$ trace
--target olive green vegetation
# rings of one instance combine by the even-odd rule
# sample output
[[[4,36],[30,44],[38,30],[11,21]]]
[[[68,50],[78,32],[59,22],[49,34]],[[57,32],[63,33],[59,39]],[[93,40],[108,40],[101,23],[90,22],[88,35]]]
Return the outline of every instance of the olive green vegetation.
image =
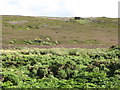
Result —
[[[97,44],[114,45],[112,44],[116,45],[118,41],[117,42],[118,34],[117,36],[118,30],[118,20],[115,18],[98,17],[96,18],[85,18],[80,20],[76,20],[73,18],[65,18],[55,17],[57,18],[49,17],[39,17],[21,16],[2,16],[2,24],[3,22],[2,29],[3,44],[20,44],[41,45],[49,45],[68,44],[91,44]],[[37,37],[37,41],[36,39]]]
[[[116,89],[120,87],[120,52],[120,48],[119,47],[111,46],[113,47],[102,49],[70,49],[62,48],[40,49],[36,48],[32,49],[28,48],[20,48],[8,49],[4,50],[4,49],[0,50],[2,53],[2,58],[1,56],[2,62],[2,68],[1,68],[3,72],[0,72],[2,75],[1,84],[3,89],[8,88],[18,88],[22,89],[29,88],[74,88],[78,89],[83,88],[108,88],[106,89],[114,88]]]

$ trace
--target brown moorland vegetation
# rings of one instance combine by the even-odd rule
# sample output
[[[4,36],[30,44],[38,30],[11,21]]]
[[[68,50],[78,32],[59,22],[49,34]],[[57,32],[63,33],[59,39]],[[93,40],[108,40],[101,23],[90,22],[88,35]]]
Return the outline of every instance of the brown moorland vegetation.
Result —
[[[94,18],[85,18],[81,20],[76,20],[72,17],[70,18],[64,17],[66,18],[54,17],[39,17],[21,16],[11,16],[7,15],[9,16],[2,16],[2,39],[3,47],[16,47],[20,46],[39,47],[60,47],[58,46],[65,47],[83,47],[87,48],[94,47],[92,48],[101,47],[108,47],[112,45],[117,45],[118,43],[118,20],[115,18],[98,17]]]

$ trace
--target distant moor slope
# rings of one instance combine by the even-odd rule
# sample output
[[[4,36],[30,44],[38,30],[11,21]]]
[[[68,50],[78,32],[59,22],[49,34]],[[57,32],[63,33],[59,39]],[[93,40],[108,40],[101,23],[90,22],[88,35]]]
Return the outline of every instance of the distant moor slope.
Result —
[[[46,45],[45,46],[68,45],[77,45],[96,46],[94,45],[100,46],[104,46],[117,45],[118,43],[118,20],[115,18],[98,17],[96,18],[83,18],[79,20],[75,20],[73,17],[69,18],[65,17],[66,18],[54,17],[39,17],[21,16],[11,16],[7,15],[9,16],[2,16],[2,24],[3,22],[2,29],[2,37],[3,47],[6,46],[27,45],[31,46],[33,45],[42,46]]]

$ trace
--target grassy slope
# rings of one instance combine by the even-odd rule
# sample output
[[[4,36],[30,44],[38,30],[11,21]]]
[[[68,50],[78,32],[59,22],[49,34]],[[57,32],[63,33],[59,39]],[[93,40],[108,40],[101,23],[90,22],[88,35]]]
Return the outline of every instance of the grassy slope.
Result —
[[[35,38],[40,38],[45,41],[47,36],[48,37],[50,38],[50,41],[59,41],[61,45],[62,44],[68,44],[66,45],[77,44],[81,45],[84,44],[99,44],[110,45],[117,44],[118,40],[117,42],[118,34],[117,36],[118,31],[117,27],[118,27],[117,23],[117,19],[113,18],[97,18],[88,20],[78,20],[76,21],[72,19],[71,21],[69,18],[56,18],[56,19],[48,17],[36,17],[18,16],[3,16],[3,29],[2,33],[3,37],[3,44],[10,44],[10,41],[16,41],[16,45],[17,43],[22,44],[26,44],[21,41],[26,40],[35,40]]]

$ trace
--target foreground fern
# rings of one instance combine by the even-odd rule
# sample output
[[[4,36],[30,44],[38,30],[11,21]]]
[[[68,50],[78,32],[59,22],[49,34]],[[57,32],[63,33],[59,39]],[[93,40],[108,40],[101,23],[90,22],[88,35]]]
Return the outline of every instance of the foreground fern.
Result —
[[[120,55],[120,51],[119,53],[120,48],[116,47],[112,47],[108,49],[63,49],[65,48],[59,49],[36,49],[32,50],[28,49],[22,49],[17,51],[13,53],[12,50],[9,53],[7,50],[3,50],[2,57],[3,72],[0,73],[3,75],[2,83],[2,87],[5,88],[116,88],[120,87],[120,60],[119,62]],[[28,53],[23,53],[24,50]]]

